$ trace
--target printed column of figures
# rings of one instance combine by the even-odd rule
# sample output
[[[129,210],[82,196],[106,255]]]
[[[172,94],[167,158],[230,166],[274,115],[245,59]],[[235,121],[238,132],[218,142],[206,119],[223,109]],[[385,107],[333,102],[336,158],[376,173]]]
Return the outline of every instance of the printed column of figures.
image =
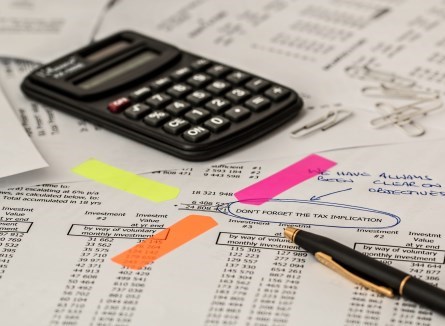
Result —
[[[8,268],[16,255],[23,241],[31,229],[34,223],[29,215],[33,213],[34,209],[32,208],[20,208],[3,206],[2,211],[0,214],[0,279],[4,278],[7,273]]]
[[[347,314],[345,325],[349,326],[356,325],[366,325],[370,326],[387,325],[407,325],[428,326],[432,325],[433,319],[433,313],[432,311],[417,304],[399,297],[395,299],[386,299],[380,295],[370,291],[360,286],[356,286],[352,295]],[[406,263],[411,266],[410,270],[410,274],[415,277],[424,279],[427,275],[427,270],[431,273],[439,275],[441,270],[442,265],[438,264],[412,263]]]
[[[298,286],[303,276],[307,253],[295,250],[271,249],[260,248],[253,246],[243,246],[233,245],[227,247],[227,258],[224,266],[206,317],[205,325],[278,325],[287,325],[290,316],[293,303],[298,293]],[[259,265],[268,267],[268,273],[258,273],[257,269]],[[255,235],[250,235],[258,239],[275,237],[263,237]],[[223,241],[220,235],[219,244],[227,245]]]
[[[100,278],[99,275],[103,274],[105,266],[110,263],[111,258],[109,254],[112,245],[116,239],[109,237],[88,237],[81,251],[80,255],[75,263],[66,283],[50,321],[50,325],[80,325],[87,321],[89,325],[109,325],[124,326],[131,325],[135,312],[151,271],[152,267],[147,266],[140,270],[131,270],[125,267],[121,267],[112,278]],[[153,255],[160,247],[161,240],[154,242],[152,248],[145,248],[146,252],[141,252],[141,255]],[[108,289],[97,293],[97,288]],[[128,239],[132,239],[130,233]],[[137,240],[140,242],[145,240]]]
[[[441,286],[440,282],[445,258],[445,251],[441,250],[438,241],[442,235],[438,233],[426,233],[408,232],[413,241],[400,246],[384,244],[356,243],[354,248],[389,265],[404,271],[413,276],[436,286]],[[357,285],[352,294],[345,322],[346,326],[359,325],[406,325],[429,326],[434,322],[434,313],[430,310],[403,298],[388,299]],[[394,241],[394,236],[386,234],[373,237],[380,239],[386,239],[391,236]]]

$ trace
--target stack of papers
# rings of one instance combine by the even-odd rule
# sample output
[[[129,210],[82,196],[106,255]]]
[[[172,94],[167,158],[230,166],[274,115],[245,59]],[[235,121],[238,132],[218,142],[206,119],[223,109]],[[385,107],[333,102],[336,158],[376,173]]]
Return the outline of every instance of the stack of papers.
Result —
[[[283,228],[292,225],[336,240],[367,255],[439,287],[445,288],[445,253],[443,211],[445,176],[439,162],[444,156],[445,135],[443,102],[445,73],[444,2],[439,0],[422,3],[417,1],[329,0],[318,1],[254,0],[235,2],[218,0],[156,1],[129,0],[115,1],[72,1],[8,0],[0,3],[0,39],[4,45],[0,51],[0,119],[2,165],[0,169],[0,310],[6,325],[208,325],[383,325],[443,325],[445,316],[402,298],[388,299],[348,281],[321,265],[310,254],[282,237]],[[208,162],[186,162],[83,121],[25,97],[19,87],[24,77],[39,65],[120,30],[134,30],[191,52],[249,71],[292,88],[302,96],[305,104],[301,115],[265,137]],[[277,174],[292,180],[292,168],[311,158],[332,163],[328,169],[312,166],[300,173],[309,175],[293,185],[282,180],[265,190],[260,181]],[[328,128],[310,128],[314,121],[335,116],[337,120]],[[396,113],[416,112],[400,121],[391,120]]]
[[[0,177],[4,177],[49,166],[47,164],[35,147],[26,133],[25,129],[21,126],[14,113],[11,109],[3,93],[0,88],[0,111],[3,117],[0,121],[1,138],[0,141],[0,151],[2,154],[2,164],[0,168]]]

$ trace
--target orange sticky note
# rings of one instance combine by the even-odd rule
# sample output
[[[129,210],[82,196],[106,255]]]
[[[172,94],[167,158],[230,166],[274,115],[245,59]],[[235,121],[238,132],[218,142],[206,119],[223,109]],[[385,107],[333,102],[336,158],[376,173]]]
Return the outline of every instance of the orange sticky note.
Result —
[[[170,252],[180,247],[186,243],[217,225],[217,222],[212,218],[208,216],[196,215],[189,215],[171,226],[157,233],[140,243],[112,258],[112,261],[128,268],[138,270],[151,263]]]

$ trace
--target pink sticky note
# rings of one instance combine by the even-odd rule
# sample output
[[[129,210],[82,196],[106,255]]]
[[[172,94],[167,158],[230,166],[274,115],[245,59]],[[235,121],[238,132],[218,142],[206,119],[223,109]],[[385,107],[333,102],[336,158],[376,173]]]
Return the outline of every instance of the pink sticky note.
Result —
[[[259,205],[264,203],[292,187],[325,171],[333,166],[335,166],[337,163],[315,154],[311,154],[303,159],[258,182],[243,189],[235,193],[235,197],[241,202],[246,204]]]

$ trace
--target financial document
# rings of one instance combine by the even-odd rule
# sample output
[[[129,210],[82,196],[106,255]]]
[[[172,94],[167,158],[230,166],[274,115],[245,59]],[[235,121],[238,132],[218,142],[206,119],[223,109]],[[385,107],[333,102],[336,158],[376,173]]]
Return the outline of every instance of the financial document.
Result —
[[[2,0],[0,4],[0,41],[3,45],[0,50],[0,57],[27,59],[42,63],[54,59],[90,42],[98,20],[107,5],[108,0],[99,0],[95,1],[81,0],[77,1],[61,0]]]
[[[344,148],[440,139],[444,137],[442,91],[439,84],[412,76],[410,70],[417,64],[428,65],[427,55],[417,61],[407,58],[400,62],[395,54],[388,59],[382,51],[371,51],[381,44],[392,44],[408,29],[419,14],[427,15],[443,5],[437,0],[433,5],[424,5],[419,13],[413,2],[403,1],[384,5],[360,4],[354,1],[323,1],[315,5],[310,1],[246,1],[241,4],[224,1],[187,1],[176,7],[174,1],[150,3],[150,11],[135,12],[133,8],[148,6],[146,1],[118,1],[104,17],[97,39],[123,29],[132,29],[196,53],[258,74],[289,86],[299,92],[305,102],[303,112],[295,119],[259,140],[210,162],[215,163],[246,161]],[[8,180],[9,185],[20,185],[79,180],[69,169],[74,165],[91,157],[114,163],[139,173],[165,168],[184,167],[183,161],[116,135],[26,99],[18,90],[18,85],[30,70],[12,62],[0,69],[1,75],[11,101],[25,121],[30,121],[27,117],[32,108],[40,108],[40,112],[49,112],[53,118],[50,123],[39,127],[46,130],[44,137],[36,137],[35,142],[52,167]],[[439,38],[441,21],[437,20],[428,31],[412,41],[425,52],[434,53],[441,42],[426,42],[432,37]],[[330,117],[327,122],[336,122],[329,128],[322,131],[323,123],[306,135],[295,137],[296,132],[324,117]],[[67,155],[55,155],[54,148],[71,148]],[[381,33],[381,26],[391,29],[391,33]],[[411,109],[402,116],[400,109],[407,106]],[[444,68],[436,63],[435,68],[438,73]],[[37,128],[30,123],[26,128],[33,129]],[[396,125],[393,118],[403,121]],[[196,167],[200,163],[185,163]],[[407,52],[399,50],[400,57]]]
[[[138,4],[137,0],[118,2],[107,15],[97,36],[104,36],[120,30],[124,26],[161,39],[221,61],[225,61],[278,80],[293,87],[309,100],[308,110],[338,105],[375,111],[376,99],[369,98],[361,93],[362,85],[352,76],[350,67],[369,67],[383,69],[387,75],[400,74],[417,82],[420,89],[442,91],[440,78],[443,74],[442,56],[443,44],[442,30],[444,10],[443,1],[437,0],[420,5],[415,1],[402,0],[389,2],[329,0],[314,2],[305,0],[297,1],[275,0],[244,1],[240,4],[230,1],[188,1],[172,10],[174,1],[165,1],[152,6],[153,17],[146,19],[145,13],[134,13],[131,9]],[[424,123],[434,123],[429,119],[425,119]]]
[[[48,166],[22,127],[3,93],[2,89],[0,87],[0,112],[2,116],[0,120],[0,151],[1,155],[0,178],[28,171],[42,168]]]
[[[74,325],[278,325],[368,325],[377,326],[400,325],[437,326],[445,324],[444,316],[402,298],[388,299],[352,283],[315,261],[314,257],[282,236],[284,227],[292,225],[332,239],[441,288],[445,288],[445,254],[443,211],[445,176],[440,165],[445,154],[444,111],[443,103],[445,74],[445,1],[387,0],[298,0],[74,1],[7,0],[0,3],[0,40],[9,46],[0,48],[0,86],[20,123],[50,167],[0,179],[0,311],[3,325]],[[70,51],[121,30],[134,30],[189,51],[272,80],[296,90],[306,103],[300,115],[268,136],[207,163],[192,163],[183,161],[26,98],[20,90],[20,83],[32,69]],[[315,166],[304,171],[308,180],[287,188],[279,182],[270,187],[278,193],[270,197],[258,195],[244,201],[239,195],[265,178],[299,164],[313,153],[335,164],[326,171]],[[143,179],[156,188],[133,186]],[[3,172],[6,151],[0,145]],[[27,157],[15,165],[36,163]],[[88,162],[96,162],[102,171],[88,167]],[[0,131],[14,126],[0,121]]]
[[[181,189],[175,199],[157,203],[90,181],[43,186],[5,189],[1,190],[0,251],[0,309],[4,323],[10,325],[112,325],[175,325],[179,323],[191,325],[327,325],[403,325],[410,323],[425,325],[443,325],[445,317],[404,299],[389,299],[354,284],[320,264],[309,254],[284,238],[282,234],[284,226],[292,225],[332,238],[367,255],[438,286],[445,287],[443,269],[445,258],[443,224],[443,204],[445,180],[440,167],[435,163],[445,155],[443,141],[338,151],[321,155],[337,164],[260,205],[237,201],[234,193],[302,159],[301,157],[215,166],[145,174],[144,177]],[[154,234],[150,248],[127,260],[137,259],[162,249],[177,222],[191,214],[198,219],[213,219],[216,225],[190,241],[137,270],[124,267],[111,260]]]

